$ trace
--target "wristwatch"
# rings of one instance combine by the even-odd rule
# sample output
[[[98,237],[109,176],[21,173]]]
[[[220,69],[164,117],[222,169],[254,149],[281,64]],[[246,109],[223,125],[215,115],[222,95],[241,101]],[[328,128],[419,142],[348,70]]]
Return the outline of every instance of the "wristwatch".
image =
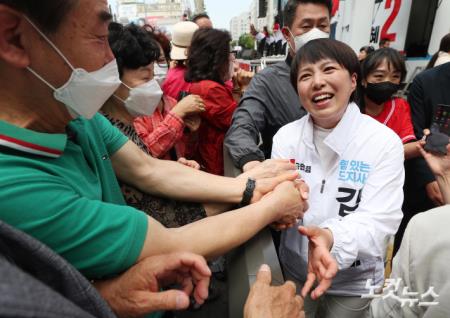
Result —
[[[254,190],[255,190],[256,180],[252,178],[248,178],[247,181],[245,190],[244,190],[242,199],[239,205],[241,207],[246,206],[250,203],[253,196]]]

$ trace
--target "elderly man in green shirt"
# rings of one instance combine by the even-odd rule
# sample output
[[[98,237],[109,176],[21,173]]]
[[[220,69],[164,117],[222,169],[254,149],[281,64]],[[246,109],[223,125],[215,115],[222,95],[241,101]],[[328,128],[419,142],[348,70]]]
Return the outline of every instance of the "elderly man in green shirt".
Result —
[[[293,225],[306,209],[307,188],[293,181],[299,176],[293,171],[275,176],[260,171],[255,174],[266,178],[252,179],[219,177],[191,169],[174,162],[157,160],[144,154],[97,112],[105,101],[120,84],[116,63],[108,44],[108,25],[111,18],[106,0],[0,0],[0,122],[0,219],[24,231],[45,243],[69,261],[88,278],[95,279],[117,275],[145,257],[171,252],[186,251],[209,257],[220,255],[249,239],[265,226],[271,223]],[[177,229],[167,229],[145,214],[126,205],[119,188],[117,178],[145,192],[180,200],[232,204],[243,203],[244,207],[196,222]],[[324,278],[324,285],[329,284],[329,280]]]

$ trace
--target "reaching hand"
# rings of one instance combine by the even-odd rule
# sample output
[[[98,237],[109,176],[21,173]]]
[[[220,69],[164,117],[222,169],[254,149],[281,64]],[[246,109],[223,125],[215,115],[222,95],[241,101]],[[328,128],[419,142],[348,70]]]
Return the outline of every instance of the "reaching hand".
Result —
[[[308,195],[303,192],[308,191],[306,186],[298,186],[296,182],[290,181],[284,181],[276,186],[274,190],[263,198],[264,201],[268,201],[273,207],[273,217],[272,222],[292,226],[296,224],[297,220],[303,218],[305,212],[308,207],[305,197]]]
[[[426,161],[435,176],[442,176],[449,175],[450,177],[450,143],[447,147],[447,154],[443,155],[435,154],[430,152],[426,152],[423,147],[423,143],[418,145],[420,152]]]
[[[157,311],[186,309],[190,303],[189,296],[193,295],[197,303],[202,304],[208,296],[208,287],[211,273],[203,257],[189,253],[173,253],[175,254],[162,255],[149,257],[139,262],[119,277],[109,280],[96,282],[95,286],[119,317],[136,317]],[[174,284],[180,285],[180,289],[173,289],[162,291],[160,289]]]
[[[178,102],[172,110],[172,111],[182,118],[186,117],[187,116],[200,113],[205,111],[205,106],[203,101],[201,97],[197,95],[188,95]]]
[[[242,169],[244,173],[256,167],[261,164],[261,162],[256,160],[254,161],[250,161],[245,164],[242,168]]]
[[[287,159],[269,159],[262,162],[256,162],[255,166],[250,166],[246,168],[245,172],[238,176],[240,178],[246,178],[250,177],[255,179],[266,178],[271,178],[279,175],[283,173],[292,171],[292,172],[296,170],[296,166]]]
[[[316,299],[323,295],[326,290],[331,286],[332,280],[338,272],[338,266],[336,261],[331,255],[330,250],[333,244],[333,236],[330,230],[321,228],[314,226],[304,227],[302,225],[299,229],[300,234],[305,236],[309,239],[308,254],[308,273],[306,281],[301,292],[301,293],[304,298],[308,294],[316,280],[320,283],[311,294],[311,299]]]
[[[261,267],[257,275],[255,283],[252,286],[244,308],[244,318],[304,318],[303,305],[303,301],[301,297],[296,295],[296,289],[295,284],[289,281],[281,286],[270,286],[271,280],[271,272],[269,266],[264,264]]]
[[[293,218],[293,217],[289,215],[282,218],[271,224],[272,228],[278,231],[287,229],[294,226],[298,223],[298,219],[304,218],[303,217],[304,213],[303,214],[302,212],[301,217],[297,218]],[[304,201],[304,203],[303,212],[305,212],[306,212],[309,206],[307,201],[309,196],[309,188],[307,184],[302,180],[298,179],[294,181],[297,189],[299,190],[301,196]]]
[[[250,83],[255,74],[254,72],[251,72],[243,70],[244,69],[239,69],[236,74],[236,79],[237,83],[241,89],[242,90],[244,91]]]
[[[251,203],[257,202],[258,201],[267,194],[273,191],[276,187],[276,186],[285,181],[290,181],[292,182],[297,179],[299,175],[297,171],[289,171],[291,172],[286,172],[274,177],[257,179],[256,184]]]

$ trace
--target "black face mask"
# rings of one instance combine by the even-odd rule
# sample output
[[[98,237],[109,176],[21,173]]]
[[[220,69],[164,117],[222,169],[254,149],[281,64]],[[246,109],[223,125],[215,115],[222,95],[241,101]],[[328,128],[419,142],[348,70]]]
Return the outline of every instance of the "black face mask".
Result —
[[[382,104],[389,100],[393,94],[399,90],[400,86],[399,84],[395,84],[389,81],[384,82],[376,83],[367,83],[367,87],[363,90],[369,99],[378,105]]]

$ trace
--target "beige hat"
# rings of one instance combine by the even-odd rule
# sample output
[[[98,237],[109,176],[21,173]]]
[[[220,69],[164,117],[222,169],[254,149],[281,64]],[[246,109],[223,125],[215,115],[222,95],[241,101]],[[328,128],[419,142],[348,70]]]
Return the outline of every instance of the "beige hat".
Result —
[[[170,55],[172,60],[183,60],[187,59],[187,49],[190,45],[192,40],[193,35],[198,28],[199,28],[197,24],[193,22],[187,21],[183,21],[178,23],[173,26],[172,35],[172,40],[171,42],[172,46]]]

